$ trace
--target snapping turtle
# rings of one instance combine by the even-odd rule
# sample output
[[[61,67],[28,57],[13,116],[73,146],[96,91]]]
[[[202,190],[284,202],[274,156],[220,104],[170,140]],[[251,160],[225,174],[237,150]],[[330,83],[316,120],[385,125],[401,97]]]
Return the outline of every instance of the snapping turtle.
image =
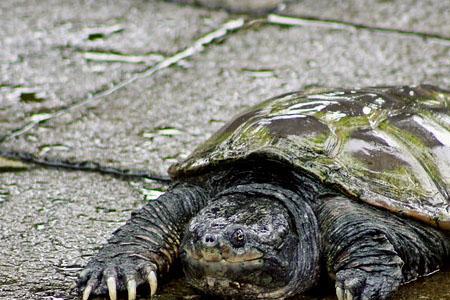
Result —
[[[157,287],[157,277],[165,275],[176,259],[180,258],[188,282],[205,293],[252,299],[286,298],[309,289],[317,284],[320,276],[330,276],[335,281],[337,299],[385,299],[391,296],[399,285],[438,270],[450,256],[450,92],[430,85],[394,87],[373,87],[358,89],[315,89],[287,94],[262,102],[233,119],[183,161],[170,167],[169,172],[174,182],[166,193],[134,213],[129,221],[115,232],[110,240],[88,264],[79,279],[79,287],[85,300],[92,294],[109,294],[111,299],[117,299],[117,291],[128,291],[128,299],[136,299],[136,287],[147,282],[153,296]]]

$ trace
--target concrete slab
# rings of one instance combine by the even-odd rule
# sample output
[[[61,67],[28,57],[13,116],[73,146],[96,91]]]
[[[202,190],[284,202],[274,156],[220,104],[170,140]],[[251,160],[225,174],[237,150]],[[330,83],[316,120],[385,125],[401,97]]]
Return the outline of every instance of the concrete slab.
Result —
[[[351,87],[358,86],[431,83],[445,87],[450,86],[449,65],[450,46],[435,41],[389,33],[372,32],[363,30],[351,31],[312,27],[281,28],[277,26],[264,26],[249,29],[236,33],[219,46],[213,46],[200,56],[190,59],[184,68],[166,69],[149,78],[142,79],[121,89],[99,101],[94,101],[85,107],[79,108],[29,131],[23,135],[4,142],[3,148],[72,160],[89,160],[113,167],[142,169],[149,168],[163,173],[171,163],[187,156],[199,142],[203,141],[233,115],[242,109],[272,96],[310,86]]]
[[[50,296],[75,299],[75,294],[71,290],[78,272],[88,257],[95,253],[101,243],[106,241],[112,231],[126,221],[131,211],[141,204],[143,197],[132,184],[110,177],[90,173],[35,169],[26,172],[0,173],[0,190],[4,198],[0,203],[0,239],[2,243],[0,250],[0,299],[43,299]]]
[[[36,1],[1,1],[0,6],[0,37],[2,50],[0,54],[0,136],[42,117],[47,113],[54,111],[104,90],[130,77],[132,73],[142,71],[162,60],[165,56],[186,48],[197,38],[217,27],[227,16],[225,12],[217,12],[156,1],[118,1],[104,0],[100,1],[64,2],[52,0]]]
[[[414,31],[444,36],[450,39],[450,3],[447,1],[435,0],[406,0],[400,1],[380,0],[376,1],[366,0],[347,0],[343,1],[337,0],[328,1],[320,0],[303,0],[301,1],[286,1],[286,6],[282,13],[293,16],[299,16],[350,22],[363,25],[408,31]]]

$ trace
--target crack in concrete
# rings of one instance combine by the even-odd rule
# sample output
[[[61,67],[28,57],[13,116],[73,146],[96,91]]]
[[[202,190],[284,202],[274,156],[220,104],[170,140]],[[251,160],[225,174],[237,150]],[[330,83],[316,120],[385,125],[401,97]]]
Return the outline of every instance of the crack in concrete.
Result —
[[[327,19],[323,19],[314,17],[298,16],[292,16],[277,14],[269,14],[266,20],[268,24],[294,27],[299,26],[312,26],[343,30],[364,30],[377,32],[392,33],[402,35],[414,36],[426,39],[436,40],[445,44],[446,45],[450,45],[450,36],[446,36],[438,34],[415,31],[411,31],[393,28],[385,27],[373,26],[351,22],[343,20]]]
[[[125,87],[138,80],[152,76],[159,71],[170,67],[178,63],[182,60],[201,52],[208,46],[212,44],[216,41],[224,38],[231,33],[243,28],[246,24],[243,18],[230,20],[215,30],[203,36],[197,40],[189,47],[181,51],[158,62],[142,72],[138,73],[126,80],[122,81],[110,88],[90,95],[91,96],[69,106],[63,107],[52,113],[41,114],[38,118],[30,118],[30,121],[24,126],[13,131],[9,134],[0,137],[0,144],[7,140],[21,135],[29,131],[35,127],[50,120],[83,106],[99,100]],[[147,170],[123,169],[105,166],[93,161],[72,161],[49,157],[39,157],[29,152],[11,151],[0,148],[0,157],[15,159],[44,166],[78,170],[96,172],[124,177],[136,177],[153,179],[167,184],[171,181],[169,177]]]
[[[142,72],[136,74],[128,79],[122,81],[110,88],[96,93],[86,98],[67,107],[63,107],[53,113],[49,113],[42,117],[34,120],[33,119],[24,126],[15,130],[10,133],[0,137],[0,144],[7,140],[21,135],[29,131],[37,125],[58,117],[73,110],[96,101],[109,95],[125,87],[138,80],[152,76],[159,71],[167,68],[183,60],[203,51],[208,46],[218,40],[224,38],[231,33],[244,27],[246,23],[243,18],[239,18],[228,21],[215,30],[205,35],[194,42],[193,45],[173,55],[166,58]]]
[[[40,156],[25,152],[4,150],[0,149],[0,158],[17,159],[23,162],[36,164],[47,167],[69,169],[83,171],[94,172],[126,178],[145,178],[168,184],[172,181],[169,176],[160,174],[151,170],[129,169],[124,169],[107,166],[105,166],[93,161],[77,161],[53,158],[53,157]]]

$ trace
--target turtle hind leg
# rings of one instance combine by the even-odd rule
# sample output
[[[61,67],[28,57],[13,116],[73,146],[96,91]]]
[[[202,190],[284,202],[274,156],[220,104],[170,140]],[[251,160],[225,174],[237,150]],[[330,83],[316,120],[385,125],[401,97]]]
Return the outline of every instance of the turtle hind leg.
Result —
[[[118,293],[127,292],[129,300],[134,300],[136,296],[136,290],[139,285],[148,284],[152,296],[157,288],[157,275],[160,276],[167,272],[178,255],[181,236],[187,223],[207,202],[207,195],[201,188],[186,184],[178,184],[157,199],[148,203],[142,208],[132,213],[130,220],[124,225],[115,231],[112,236],[96,255],[89,261],[86,267],[80,274],[78,282],[78,290],[83,293],[83,300],[89,299],[91,295],[104,295],[109,294],[110,299],[116,300]]]
[[[325,198],[320,205],[317,212],[323,240],[323,249],[328,271],[336,280],[336,293],[339,299],[369,299],[386,299],[391,297],[400,284],[410,281],[439,269],[444,263],[450,252],[450,242],[448,237],[438,230],[411,220],[401,218],[390,213],[341,196]]]

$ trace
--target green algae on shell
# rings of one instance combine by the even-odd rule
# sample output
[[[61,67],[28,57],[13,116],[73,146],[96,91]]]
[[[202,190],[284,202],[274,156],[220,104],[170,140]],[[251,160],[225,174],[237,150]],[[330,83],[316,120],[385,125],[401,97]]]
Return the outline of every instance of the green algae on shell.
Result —
[[[450,231],[450,92],[430,85],[395,87],[372,87],[352,90],[342,89],[317,89],[287,94],[267,100],[245,111],[223,127],[184,161],[172,166],[168,171],[174,179],[205,171],[218,165],[257,156],[264,158],[281,160],[298,170],[309,173],[325,184],[332,186],[347,194],[372,205],[414,218]]]

